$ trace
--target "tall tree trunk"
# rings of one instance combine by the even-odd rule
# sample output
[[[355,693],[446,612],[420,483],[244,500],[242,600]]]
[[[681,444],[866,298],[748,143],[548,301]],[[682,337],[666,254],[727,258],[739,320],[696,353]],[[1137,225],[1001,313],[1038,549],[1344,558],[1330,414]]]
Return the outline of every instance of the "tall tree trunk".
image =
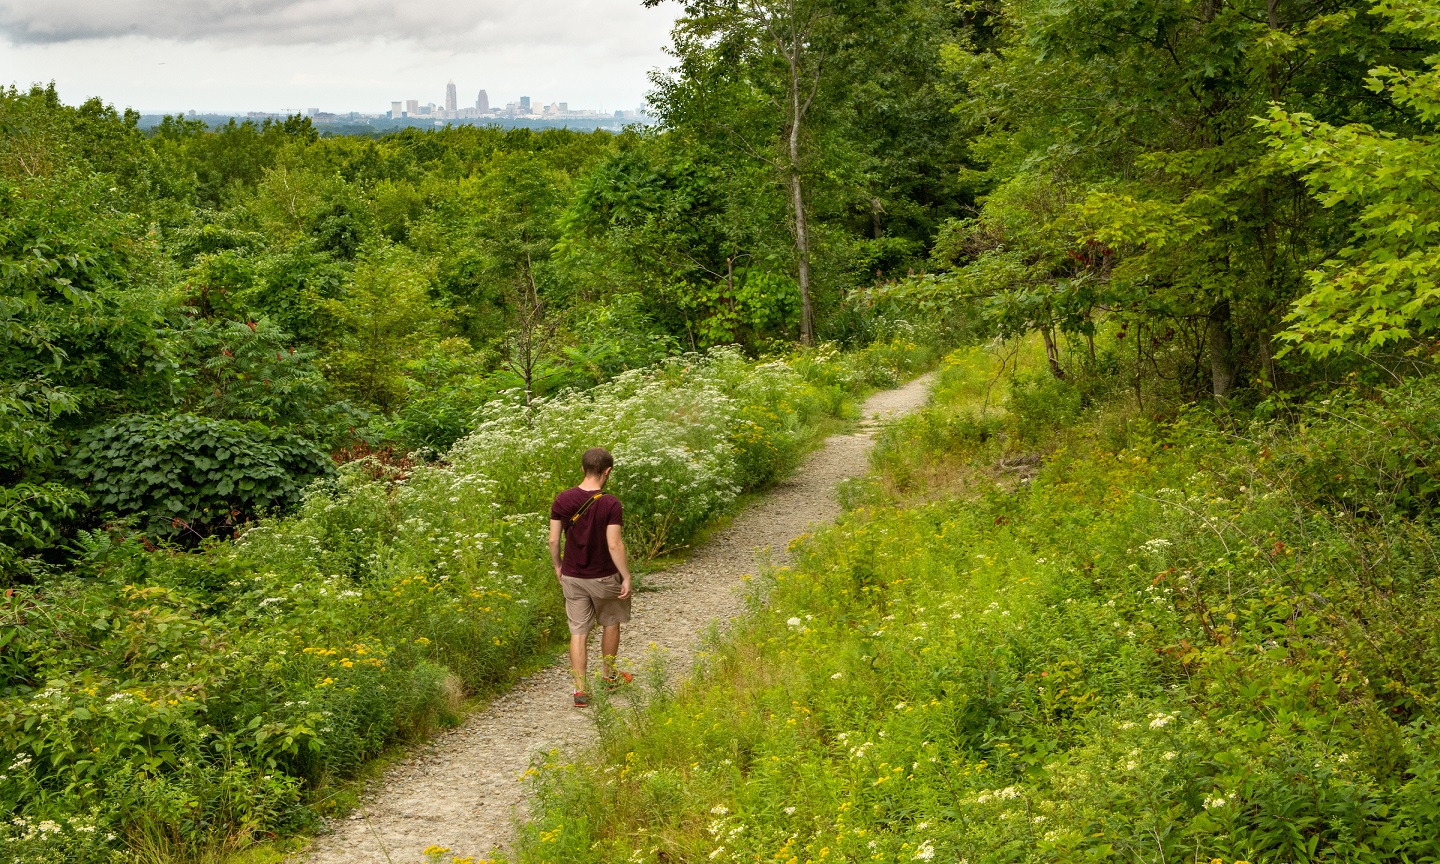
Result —
[[[811,241],[805,205],[801,152],[802,124],[820,89],[825,53],[814,48],[813,41],[817,22],[826,15],[812,4],[786,0],[772,4],[766,0],[741,0],[735,5],[743,10],[742,15],[761,28],[788,67],[788,106],[784,106],[787,124],[785,137],[788,150],[786,164],[771,161],[789,187],[797,262],[797,274],[801,300],[800,338],[803,345],[813,345],[815,340],[814,318],[811,291]],[[806,80],[806,64],[812,67],[808,84]],[[659,0],[646,0],[648,6]],[[775,108],[782,108],[777,98]]]
[[[1231,331],[1231,307],[1228,299],[1222,299],[1213,306],[1208,319],[1208,335],[1213,395],[1217,403],[1224,405],[1231,391],[1236,377],[1236,371],[1233,353],[1233,339]]]
[[[800,134],[804,111],[800,89],[799,48],[798,43],[791,54],[791,103],[792,113],[789,134],[789,170],[797,259],[798,281],[801,298],[800,340],[803,345],[810,346],[814,344],[814,325],[810,286],[810,241],[804,201],[800,164]]]

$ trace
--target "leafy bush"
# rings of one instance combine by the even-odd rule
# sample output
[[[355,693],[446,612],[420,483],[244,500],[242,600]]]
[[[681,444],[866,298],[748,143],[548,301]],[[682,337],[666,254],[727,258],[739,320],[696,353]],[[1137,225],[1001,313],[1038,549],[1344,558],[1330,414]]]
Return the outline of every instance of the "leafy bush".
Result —
[[[473,429],[475,415],[485,403],[498,397],[503,386],[494,375],[487,374],[488,357],[475,352],[464,339],[445,339],[436,344],[423,356],[407,365],[410,396],[389,421],[371,425],[383,440],[398,442],[413,451],[425,448],[437,451],[444,451]]]
[[[1057,431],[1074,426],[1080,418],[1082,410],[1081,392],[1068,382],[1045,373],[1017,377],[1010,389],[1007,407],[1013,419],[1013,426],[1017,439],[1022,443],[1035,444],[1053,437]]]
[[[1341,389],[1324,399],[1301,406],[1289,446],[1277,449],[1278,468],[1287,474],[1298,494],[1314,504],[1374,519],[1403,517],[1432,519],[1440,513],[1440,375],[1406,380],[1384,390]],[[1267,437],[1274,427],[1261,427],[1256,432]]]
[[[88,431],[73,450],[69,462],[70,471],[90,492],[94,506],[104,513],[142,516],[144,529],[156,537],[189,536],[196,538],[227,530],[263,512],[289,509],[299,502],[301,492],[311,480],[334,473],[329,458],[308,441],[258,425],[183,415],[169,417],[133,415]]]
[[[312,439],[326,438],[325,415],[335,413],[325,402],[325,380],[314,363],[315,351],[304,346],[296,347],[291,336],[265,317],[258,321],[216,320],[191,320],[182,334],[181,349],[190,404],[195,411],[209,417],[258,422],[305,434]]]
[[[57,483],[35,484],[21,483],[8,487],[0,487],[0,573],[9,574],[39,569],[40,563],[34,555],[50,546],[59,535],[59,522],[74,515],[76,508],[89,501],[84,493]]]

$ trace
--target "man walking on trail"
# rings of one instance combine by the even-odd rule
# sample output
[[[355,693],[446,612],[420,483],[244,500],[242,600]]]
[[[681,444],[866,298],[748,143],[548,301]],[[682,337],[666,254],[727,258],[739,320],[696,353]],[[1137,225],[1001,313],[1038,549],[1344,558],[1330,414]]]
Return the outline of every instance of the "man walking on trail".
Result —
[[[591,448],[582,455],[584,477],[580,485],[560,493],[552,503],[549,540],[552,562],[564,596],[570,632],[570,660],[575,683],[574,706],[587,708],[589,701],[586,685],[589,633],[598,621],[602,628],[603,684],[610,689],[632,681],[632,675],[614,669],[620,641],[620,625],[630,620],[632,584],[622,537],[622,504],[613,496],[602,492],[615,462],[609,452],[602,448]]]

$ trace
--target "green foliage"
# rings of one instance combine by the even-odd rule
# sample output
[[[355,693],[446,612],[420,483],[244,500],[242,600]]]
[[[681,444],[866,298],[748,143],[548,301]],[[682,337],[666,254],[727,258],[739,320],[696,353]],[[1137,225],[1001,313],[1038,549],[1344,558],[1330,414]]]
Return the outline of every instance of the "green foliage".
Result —
[[[68,469],[89,492],[94,506],[100,513],[141,517],[143,529],[151,535],[185,540],[233,530],[236,526],[264,512],[284,510],[298,503],[305,486],[333,471],[329,457],[302,438],[272,431],[261,424],[209,419],[183,414],[165,418],[139,415],[125,417],[84,433],[69,458]]]
[[[983,311],[993,333],[1093,336],[1100,319],[1118,312],[1150,333],[1169,334],[1196,347],[1153,364],[1150,378],[1170,382],[1184,400],[1207,393],[1224,402],[1240,388],[1281,386],[1273,339],[1285,326],[1285,312],[1304,292],[1304,273],[1329,257],[1349,228],[1341,211],[1327,211],[1291,170],[1301,163],[1275,155],[1254,118],[1274,105],[1339,126],[1361,124],[1402,131],[1410,122],[1381,105],[1364,86],[1367,69],[1407,56],[1407,36],[1388,30],[1364,2],[1278,4],[1185,2],[1143,7],[1101,0],[1050,3],[1011,0],[977,10],[972,30],[949,47],[944,61],[957,78],[958,109],[979,133],[971,149],[985,163],[969,177],[987,192],[978,214],[943,228],[933,252],[946,273],[932,288]],[[1052,369],[1058,377],[1068,373],[1052,352]],[[1296,364],[1297,378],[1312,371]],[[1316,307],[1315,322],[1329,313]]]
[[[88,415],[149,402],[163,402],[169,397],[168,361],[156,330],[165,301],[158,291],[158,266],[139,221],[117,210],[114,192],[103,178],[72,173],[17,182],[0,179],[0,317],[5,338],[0,344],[0,439],[7,475],[24,465],[42,468],[56,458],[67,431]]]
[[[1397,519],[1431,520],[1440,513],[1440,455],[1436,451],[1440,380],[1432,376],[1402,381],[1389,390],[1342,389],[1298,408],[1294,431],[1286,449],[1270,455],[1288,478],[1288,484],[1306,505],[1384,524]]]
[[[354,278],[344,296],[326,302],[326,308],[340,325],[335,345],[325,360],[336,387],[362,405],[372,406],[384,412],[399,407],[407,391],[402,369],[408,357],[414,356],[434,327],[436,315],[428,296],[432,276],[429,265],[407,248],[384,246],[366,252],[357,264]]]
[[[214,418],[261,422],[269,426],[306,431],[312,439],[320,437],[317,426],[325,411],[326,382],[316,367],[314,350],[302,345],[298,351],[291,336],[265,317],[258,321],[196,320],[180,334],[186,355],[181,365],[189,375],[187,399],[195,412]]]
[[[484,356],[476,353],[464,339],[452,338],[436,343],[427,354],[406,364],[405,379],[411,390],[403,405],[396,412],[393,422],[384,430],[383,437],[400,442],[412,451],[424,448],[443,450],[474,429],[476,414],[486,402],[496,398],[507,385],[489,373],[490,365]]]
[[[679,307],[696,314],[694,329],[697,343],[705,347],[734,343],[742,333],[761,334],[790,332],[798,320],[799,292],[793,279],[787,276],[741,269],[729,281],[695,284],[683,283],[676,287]]]
[[[1006,406],[1013,416],[1017,442],[1034,445],[1053,438],[1057,433],[1074,425],[1081,417],[1082,401],[1080,392],[1070,382],[1047,375],[1019,376],[1012,382]]]
[[[1436,257],[1435,217],[1440,201],[1427,179],[1437,161],[1437,146],[1429,135],[1399,135],[1360,123],[1335,125],[1302,111],[1289,111],[1276,106],[1262,125],[1284,163],[1303,174],[1322,205],[1352,215],[1353,240],[1334,257],[1308,273],[1309,289],[1297,302],[1284,338],[1320,358],[1353,346],[1365,351],[1431,333],[1440,322],[1435,285],[1440,262]],[[1385,65],[1371,70],[1365,86],[1408,113],[1422,127],[1428,127],[1440,112],[1435,92],[1440,73],[1433,56],[1426,71],[1409,71]],[[1376,2],[1375,13],[1387,20],[1388,31],[1431,44],[1437,41],[1437,13],[1432,2]]]
[[[37,563],[31,556],[52,546],[59,535],[59,522],[74,516],[77,509],[89,503],[88,497],[78,490],[56,483],[35,484],[21,483],[0,488],[0,573],[7,577],[14,572],[34,569]],[[0,581],[9,582],[9,578],[0,577]]]

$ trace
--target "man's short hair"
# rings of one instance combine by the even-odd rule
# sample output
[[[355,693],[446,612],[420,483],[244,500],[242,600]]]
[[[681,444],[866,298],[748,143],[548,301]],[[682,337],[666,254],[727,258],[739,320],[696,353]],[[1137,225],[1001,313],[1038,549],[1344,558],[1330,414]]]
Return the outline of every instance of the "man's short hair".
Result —
[[[599,476],[606,470],[612,468],[615,462],[609,451],[603,448],[596,447],[588,450],[582,455],[582,468],[587,476]]]

